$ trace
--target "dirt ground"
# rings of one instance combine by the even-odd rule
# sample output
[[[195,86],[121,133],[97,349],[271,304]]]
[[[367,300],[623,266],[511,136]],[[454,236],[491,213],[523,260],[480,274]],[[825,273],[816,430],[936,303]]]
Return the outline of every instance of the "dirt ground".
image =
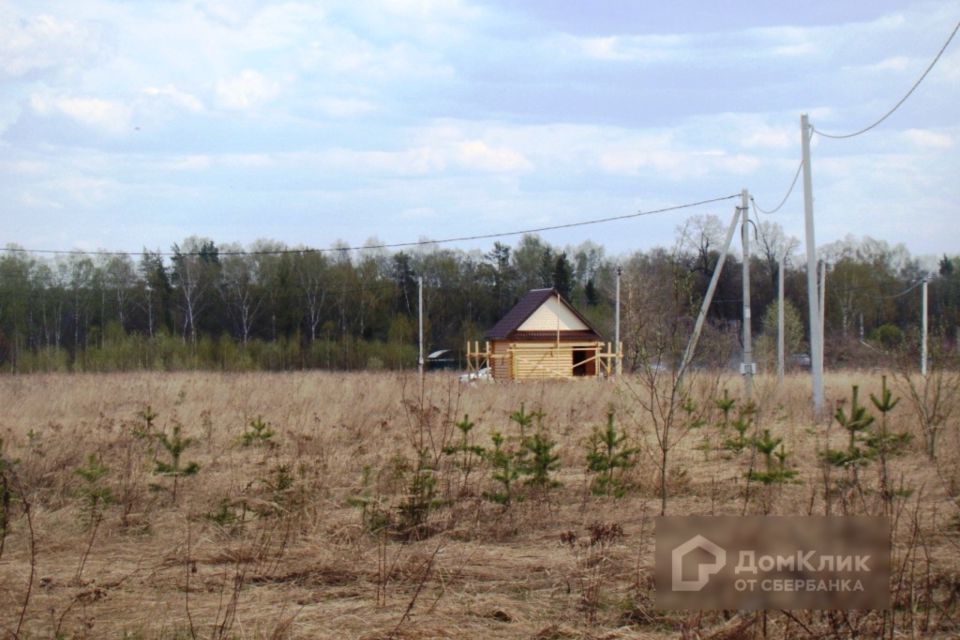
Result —
[[[901,381],[890,382],[900,400],[886,427],[913,437],[900,454],[889,456],[886,502],[877,459],[864,460],[854,486],[843,469],[826,478],[823,451],[845,447],[848,435],[833,418],[811,419],[807,379],[791,375],[780,389],[773,378],[759,378],[745,439],[767,430],[782,440],[793,479],[765,486],[746,477],[761,466],[754,448],[736,445],[734,421],[744,405],[738,376],[695,379],[686,409],[675,404],[666,477],[668,515],[878,513],[888,510],[893,522],[893,611],[684,612],[655,610],[652,572],[655,517],[662,511],[660,436],[670,403],[642,378],[513,384],[460,385],[454,376],[428,375],[421,403],[418,379],[410,374],[356,373],[219,374],[197,373],[0,376],[0,477],[6,478],[6,528],[0,552],[0,636],[17,638],[659,638],[957,637],[960,632],[960,521],[957,423],[947,422],[940,433],[936,461],[926,454],[923,430]],[[520,409],[542,412],[538,428],[555,444],[550,483],[538,488],[516,478],[508,505],[491,495],[503,490],[490,455],[480,456],[472,446],[491,450],[494,431],[516,446],[517,422],[509,417]],[[615,495],[600,495],[586,458],[594,431],[604,425],[611,410],[633,463],[617,470]],[[880,373],[848,372],[828,376],[829,407],[850,409],[851,385],[860,384],[860,401],[880,420],[867,394],[880,394]],[[716,401],[725,389],[737,401],[726,420]],[[462,449],[458,423],[466,414],[475,425]]]

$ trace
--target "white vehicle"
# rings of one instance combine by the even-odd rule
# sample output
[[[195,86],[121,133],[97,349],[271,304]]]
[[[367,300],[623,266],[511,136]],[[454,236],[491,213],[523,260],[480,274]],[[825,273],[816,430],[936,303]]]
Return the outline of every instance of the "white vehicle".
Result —
[[[479,370],[465,373],[460,375],[459,380],[462,383],[466,383],[478,381],[492,381],[493,379],[492,373],[488,367],[484,367]]]

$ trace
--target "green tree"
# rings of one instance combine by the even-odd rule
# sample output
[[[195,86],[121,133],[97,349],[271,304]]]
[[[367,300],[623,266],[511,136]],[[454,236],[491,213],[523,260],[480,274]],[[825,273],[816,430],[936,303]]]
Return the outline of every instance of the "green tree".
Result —
[[[565,252],[557,255],[554,264],[552,277],[553,287],[566,299],[570,299],[573,286],[573,268],[569,261]]]
[[[757,342],[757,349],[758,359],[762,362],[772,371],[776,365],[778,329],[778,317],[779,303],[775,301],[768,305],[762,319],[762,333]],[[804,332],[803,321],[799,312],[790,300],[785,300],[784,309],[784,357],[788,359],[791,354],[799,353],[804,350]]]

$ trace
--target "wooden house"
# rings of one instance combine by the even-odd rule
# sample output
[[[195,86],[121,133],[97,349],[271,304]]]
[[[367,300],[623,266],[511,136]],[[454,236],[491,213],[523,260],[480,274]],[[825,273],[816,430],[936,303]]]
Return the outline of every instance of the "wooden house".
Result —
[[[614,374],[616,359],[622,355],[622,348],[612,349],[590,322],[554,289],[532,289],[491,329],[485,335],[485,348],[481,350],[479,340],[467,344],[467,359],[472,373],[487,367],[495,380],[514,380],[605,376]]]

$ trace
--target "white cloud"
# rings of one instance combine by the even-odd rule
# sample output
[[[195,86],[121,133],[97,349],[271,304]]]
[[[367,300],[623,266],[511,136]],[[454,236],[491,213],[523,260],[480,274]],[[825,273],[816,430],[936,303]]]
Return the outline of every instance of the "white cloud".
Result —
[[[710,176],[719,173],[742,176],[754,172],[760,165],[759,159],[743,154],[731,154],[721,149],[683,149],[667,135],[656,135],[627,141],[623,144],[609,147],[599,153],[598,164],[601,170],[616,175],[633,175],[648,173],[673,181],[680,181]]]
[[[511,174],[527,172],[533,169],[534,165],[525,155],[514,149],[503,146],[492,146],[481,140],[447,140],[432,137],[429,143],[394,151],[342,149],[335,149],[313,154],[286,154],[285,159],[294,164],[310,163],[328,170],[347,171],[355,175],[438,176],[452,172],[463,172],[486,174]]]
[[[12,10],[0,10],[0,71],[9,76],[20,77],[35,72],[69,68],[97,58],[105,52],[105,39],[99,30],[90,25],[45,14],[29,17],[15,16]]]
[[[504,172],[510,173],[527,171],[533,168],[532,163],[520,153],[510,148],[492,148],[482,141],[478,140],[472,140],[461,143],[457,146],[457,161],[462,167],[495,173]]]
[[[673,61],[689,56],[690,52],[684,46],[695,46],[695,42],[686,36],[648,34],[640,36],[623,36],[581,37],[565,36],[559,41],[561,48],[573,51],[589,59],[646,64],[660,62]]]
[[[772,127],[764,125],[755,125],[743,139],[742,143],[745,148],[760,148],[785,149],[796,146],[799,136],[797,129],[787,129],[783,127]]]
[[[863,66],[862,69],[866,71],[882,72],[893,71],[903,71],[907,70],[910,64],[910,59],[905,56],[894,56],[882,60],[873,64]]]
[[[327,97],[316,100],[316,105],[322,112],[329,116],[337,118],[344,118],[364,115],[375,111],[378,107],[373,103],[365,100],[352,98],[345,98]]]
[[[180,90],[172,84],[168,84],[161,87],[148,87],[143,89],[143,93],[148,96],[159,98],[179,108],[193,112],[199,112],[204,110],[204,106],[201,100],[190,94]]]
[[[213,165],[213,160],[210,156],[201,154],[197,154],[180,157],[164,163],[165,168],[175,171],[201,171],[209,169]]]
[[[219,80],[216,89],[219,104],[226,109],[240,111],[252,109],[268,102],[277,97],[280,92],[280,84],[251,69],[246,69],[237,76]]]
[[[902,137],[909,143],[918,147],[930,149],[948,149],[953,148],[955,142],[953,137],[948,133],[927,129],[909,129],[903,132]]]
[[[432,218],[436,217],[437,213],[436,210],[430,207],[412,207],[404,210],[399,213],[398,217],[405,220],[419,220]]]
[[[120,102],[98,98],[87,97],[47,96],[35,93],[30,99],[30,105],[35,112],[42,115],[62,114],[84,125],[112,134],[120,134],[130,130],[132,112],[128,106]]]

